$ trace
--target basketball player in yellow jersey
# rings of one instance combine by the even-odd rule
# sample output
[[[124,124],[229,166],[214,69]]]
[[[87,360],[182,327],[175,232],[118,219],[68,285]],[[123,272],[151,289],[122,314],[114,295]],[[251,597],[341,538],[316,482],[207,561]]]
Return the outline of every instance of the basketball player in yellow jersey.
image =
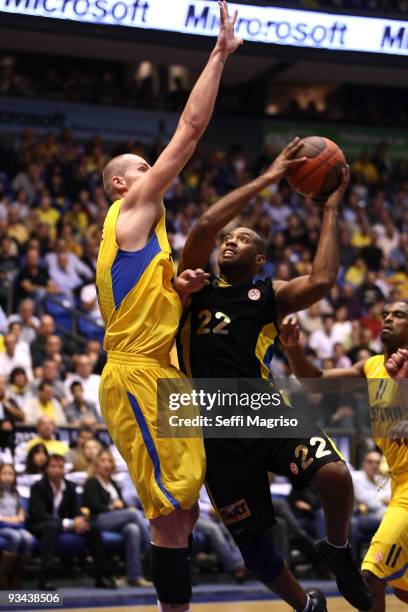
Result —
[[[113,202],[105,221],[97,268],[97,286],[101,311],[106,325],[105,344],[109,359],[103,372],[100,388],[101,409],[112,439],[125,459],[151,525],[152,541],[152,576],[158,595],[159,610],[181,612],[189,609],[191,587],[189,538],[195,521],[198,495],[203,479],[205,463],[202,439],[157,438],[157,379],[162,378],[182,378],[182,374],[170,365],[169,355],[177,330],[181,313],[181,302],[173,286],[173,267],[165,227],[163,195],[189,160],[211,117],[226,59],[243,43],[234,33],[237,12],[230,18],[226,2],[220,2],[220,32],[214,49],[186,104],[174,136],[153,166],[136,155],[122,155],[111,160],[104,169],[103,177],[106,193]],[[190,277],[183,280],[187,292],[202,286],[205,276],[190,273]]]
[[[368,391],[375,442],[383,452],[390,470],[392,482],[392,499],[377,531],[372,540],[362,566],[374,598],[373,612],[385,612],[385,591],[387,584],[392,586],[397,597],[408,604],[408,438],[399,433],[407,423],[408,394],[406,390],[404,379],[408,382],[408,304],[404,302],[396,302],[386,306],[383,312],[383,321],[381,337],[385,353],[358,362],[349,368],[330,369],[323,371],[307,360],[299,343],[299,329],[297,321],[287,317],[283,323],[280,335],[281,342],[285,348],[292,370],[297,377],[306,379],[310,378],[339,379],[366,378],[368,383]]]

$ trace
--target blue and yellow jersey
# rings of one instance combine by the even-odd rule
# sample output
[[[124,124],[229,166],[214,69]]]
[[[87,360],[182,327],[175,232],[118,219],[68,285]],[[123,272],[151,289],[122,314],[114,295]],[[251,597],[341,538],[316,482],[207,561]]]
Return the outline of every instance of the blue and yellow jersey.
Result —
[[[384,354],[368,358],[364,368],[364,372],[368,382],[368,390],[371,413],[371,419],[374,438],[377,445],[383,452],[392,475],[396,476],[408,473],[408,438],[402,438],[394,440],[390,437],[391,431],[402,421],[407,419],[408,414],[404,398],[399,384],[390,377],[384,365]]]
[[[131,252],[120,249],[116,241],[116,226],[122,200],[117,200],[111,205],[105,220],[97,265],[96,280],[100,310],[106,326],[104,347],[107,352],[130,353],[153,357],[168,356],[172,346],[178,327],[182,309],[179,297],[173,287],[174,270],[171,255],[171,249],[167,238],[164,213],[158,222],[153,233],[144,247],[137,251]]]

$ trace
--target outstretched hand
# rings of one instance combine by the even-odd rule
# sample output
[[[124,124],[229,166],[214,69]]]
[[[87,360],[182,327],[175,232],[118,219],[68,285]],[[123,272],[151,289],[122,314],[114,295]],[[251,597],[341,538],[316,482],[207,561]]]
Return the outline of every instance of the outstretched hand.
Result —
[[[298,137],[296,137],[284,148],[268,169],[265,174],[271,176],[271,181],[275,182],[288,175],[292,170],[306,161],[307,161],[307,157],[303,156],[304,157],[295,158],[295,156],[302,147],[304,142]]]
[[[283,320],[280,329],[279,335],[279,339],[284,348],[289,348],[294,347],[299,345],[300,330],[299,325],[297,318],[292,315],[287,315]]]
[[[243,44],[243,39],[236,36],[235,33],[235,26],[238,14],[238,10],[235,10],[231,18],[229,15],[228,10],[228,5],[227,1],[218,1],[220,12],[220,30],[215,48],[215,50],[220,52],[224,61],[230,54],[235,52],[238,47]]]
[[[386,361],[385,367],[389,375],[394,379],[400,380],[403,379],[408,379],[408,349],[398,349],[398,351],[392,354],[390,358]]]
[[[210,275],[200,268],[194,270],[190,269],[184,270],[175,281],[174,287],[182,300],[188,297],[190,294],[201,290],[204,286],[210,284],[208,279]]]

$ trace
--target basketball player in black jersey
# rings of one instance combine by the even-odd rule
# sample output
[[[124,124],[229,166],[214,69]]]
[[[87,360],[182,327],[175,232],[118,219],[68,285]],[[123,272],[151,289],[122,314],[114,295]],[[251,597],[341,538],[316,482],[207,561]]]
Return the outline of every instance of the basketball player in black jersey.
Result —
[[[361,610],[368,610],[371,606],[370,592],[352,555],[348,539],[348,529],[354,503],[352,480],[344,461],[328,437],[316,427],[316,435],[306,439],[209,439],[205,440],[207,461],[206,483],[214,504],[240,549],[246,564],[267,586],[276,592],[288,603],[298,610],[302,591],[279,555],[274,550],[271,529],[275,521],[269,487],[268,472],[284,475],[299,489],[311,485],[319,489],[326,516],[327,539],[317,543],[317,551],[320,557],[335,573],[339,590],[351,605]],[[259,235],[249,228],[238,227],[226,235],[220,249],[218,264],[221,275],[212,278],[210,284],[192,297],[178,340],[180,366],[191,378],[268,378],[270,364],[281,321],[287,314],[307,308],[328,294],[336,279],[339,265],[338,224],[338,207],[349,182],[349,167],[343,170],[343,183],[322,205],[323,210],[321,231],[310,275],[299,277],[287,282],[269,280],[252,282],[265,260],[265,246]],[[267,186],[278,182],[287,173],[302,142],[297,138],[286,147],[264,175],[229,194],[207,210],[194,226],[185,245],[179,270],[205,267],[219,231],[237,216],[250,199]]]

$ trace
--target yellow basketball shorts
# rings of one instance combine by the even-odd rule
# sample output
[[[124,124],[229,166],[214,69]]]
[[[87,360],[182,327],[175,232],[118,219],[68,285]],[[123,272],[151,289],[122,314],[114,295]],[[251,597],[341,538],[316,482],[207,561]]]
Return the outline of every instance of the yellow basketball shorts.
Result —
[[[362,569],[370,572],[393,587],[408,591],[408,483],[403,482],[399,484],[393,484],[393,492],[392,499],[380,525],[372,540],[362,565]]]
[[[168,357],[162,360],[116,352],[108,354],[108,361],[102,373],[99,393],[102,414],[111,437],[127,465],[144,509],[145,515],[149,519],[168,514],[175,509],[189,510],[197,501],[205,472],[205,452],[202,438],[158,438],[157,433],[157,379],[162,378],[185,378],[181,372],[171,365]]]

